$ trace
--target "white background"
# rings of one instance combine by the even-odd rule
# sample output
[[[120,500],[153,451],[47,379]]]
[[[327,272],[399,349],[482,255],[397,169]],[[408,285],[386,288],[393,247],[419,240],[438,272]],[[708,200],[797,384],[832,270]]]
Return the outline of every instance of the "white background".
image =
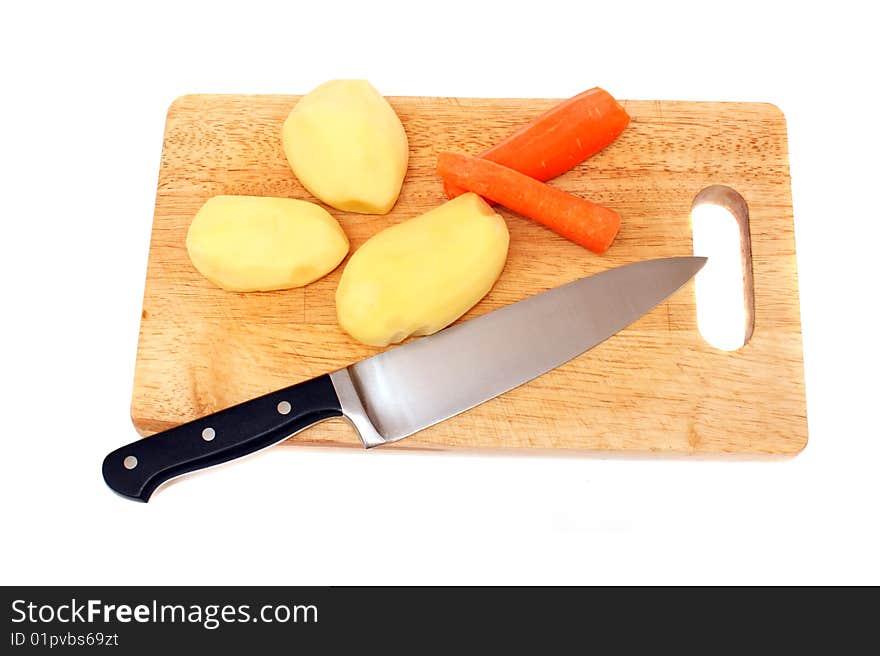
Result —
[[[0,582],[8,584],[677,583],[880,583],[878,367],[877,275],[878,217],[877,38],[865,3],[751,3],[527,2],[446,2],[429,3],[202,3],[3,3],[0,13],[0,158],[3,312],[0,366],[3,387],[0,447],[2,526]],[[673,459],[439,455],[282,448],[168,487],[148,504],[129,503],[107,490],[98,471],[104,454],[135,438],[128,409],[165,111],[176,95],[195,92],[304,93],[324,79],[366,76],[386,95],[517,96],[565,97],[599,84],[621,98],[766,101],[778,104],[788,115],[811,443],[798,458],[774,462]]]

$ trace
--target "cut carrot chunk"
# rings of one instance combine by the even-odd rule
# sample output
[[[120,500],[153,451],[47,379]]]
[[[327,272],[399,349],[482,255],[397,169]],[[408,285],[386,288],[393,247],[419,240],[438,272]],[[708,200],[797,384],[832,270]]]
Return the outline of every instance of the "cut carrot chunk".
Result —
[[[563,102],[543,114],[495,146],[481,153],[479,157],[495,162],[541,181],[547,181],[573,168],[614,141],[630,122],[630,117],[620,104],[606,91],[600,88],[593,88]],[[444,184],[447,197],[451,199],[465,190],[448,182]]]
[[[445,181],[491,200],[528,217],[550,228],[561,235],[597,253],[602,253],[611,245],[619,229],[621,220],[617,212],[550,186],[529,176],[486,159],[468,157],[451,153],[439,153],[437,171]]]

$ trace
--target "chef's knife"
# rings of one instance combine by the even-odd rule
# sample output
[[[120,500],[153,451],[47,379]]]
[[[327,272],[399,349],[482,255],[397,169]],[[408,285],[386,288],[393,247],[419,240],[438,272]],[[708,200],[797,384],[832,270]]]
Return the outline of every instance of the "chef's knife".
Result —
[[[658,305],[693,277],[707,260],[700,257],[678,257],[645,261],[608,270],[547,291],[368,358],[337,371],[282,389],[143,439],[110,453],[103,462],[103,478],[114,491],[128,498],[147,501],[158,486],[171,478],[241,457],[277,443],[321,421],[341,415],[351,421],[366,448],[394,442],[487,401],[561,365],[612,336]]]

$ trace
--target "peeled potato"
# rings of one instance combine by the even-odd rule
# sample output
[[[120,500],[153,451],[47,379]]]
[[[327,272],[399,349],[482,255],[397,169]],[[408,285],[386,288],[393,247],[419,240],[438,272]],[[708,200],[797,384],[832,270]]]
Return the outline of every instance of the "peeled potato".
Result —
[[[371,214],[385,214],[393,207],[399,195],[408,164],[408,142],[403,126],[389,103],[366,80],[332,80],[321,85],[300,99],[283,124],[282,145],[293,172],[310,193],[327,204],[340,210]]]
[[[343,271],[336,294],[338,324],[355,339],[368,345],[383,346],[400,341],[411,335],[428,335],[440,330],[459,318],[489,291],[502,271],[508,252],[509,237],[505,221],[480,197],[472,193],[466,193],[424,214],[388,228],[371,237],[351,258]]]
[[[348,240],[337,220],[319,205],[301,200],[266,197],[221,195],[209,199],[198,212],[190,226],[186,240],[187,251],[194,266],[204,277],[221,288],[232,291],[263,291],[299,287],[330,273],[342,260],[350,249]]]

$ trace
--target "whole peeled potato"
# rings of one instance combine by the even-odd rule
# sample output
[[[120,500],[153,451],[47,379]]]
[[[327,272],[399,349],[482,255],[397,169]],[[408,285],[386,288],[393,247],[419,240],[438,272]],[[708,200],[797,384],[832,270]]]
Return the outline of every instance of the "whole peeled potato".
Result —
[[[319,86],[300,99],[283,124],[282,145],[293,172],[310,193],[327,204],[341,210],[370,214],[384,214],[391,210],[399,195],[408,165],[408,143],[404,128],[390,103],[366,80],[332,80]]]
[[[509,238],[505,220],[476,194],[466,193],[426,213],[388,228],[374,235],[355,252],[343,271],[336,294],[338,324],[355,339],[368,345],[383,346],[400,341],[411,335],[427,335],[446,327],[478,302],[491,288],[501,273],[507,257]]]
[[[204,277],[221,288],[232,291],[264,291],[298,287],[309,283],[329,273],[342,261],[349,249],[348,239],[336,219],[320,206],[306,201],[285,198],[221,195],[209,199],[197,213],[189,228],[186,240],[187,251],[194,266]]]

